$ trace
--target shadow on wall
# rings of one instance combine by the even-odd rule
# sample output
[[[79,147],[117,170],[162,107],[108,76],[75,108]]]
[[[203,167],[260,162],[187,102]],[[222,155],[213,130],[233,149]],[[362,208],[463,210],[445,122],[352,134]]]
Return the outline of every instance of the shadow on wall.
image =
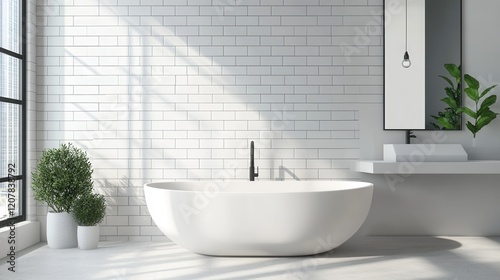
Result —
[[[136,199],[144,199],[142,188],[131,188],[130,186],[129,177],[124,176],[119,180],[114,180],[102,179],[94,180],[95,184],[95,190],[100,194],[104,195],[106,199],[106,203],[107,207],[106,212],[107,215],[118,215],[118,205],[129,205],[129,197],[133,191]],[[105,224],[107,224],[106,219],[105,220]]]
[[[222,55],[200,42],[189,42],[179,29],[152,18],[148,25],[152,28],[141,28],[128,17],[122,17],[119,25],[112,28],[89,27],[89,35],[102,36],[114,32],[129,40],[103,48],[99,46],[71,46],[50,49],[56,54],[72,63],[71,72],[63,73],[60,84],[74,89],[74,94],[65,95],[61,93],[62,105],[61,111],[74,112],[75,123],[88,125],[86,130],[69,131],[65,137],[71,138],[81,146],[96,151],[108,148],[125,150],[138,149],[144,152],[151,150],[165,158],[172,158],[177,160],[166,162],[156,158],[162,165],[156,168],[154,177],[169,176],[176,179],[212,179],[211,171],[196,164],[192,159],[198,156],[202,164],[214,164],[214,158],[218,159],[215,166],[226,166],[228,158],[237,164],[232,175],[237,178],[245,178],[247,174],[245,157],[234,156],[234,147],[247,145],[247,138],[268,140],[261,147],[260,159],[279,159],[275,166],[261,166],[263,178],[272,176],[270,169],[284,164],[282,158],[293,158],[289,148],[283,148],[273,140],[286,138],[292,142],[299,130],[300,137],[320,137],[312,140],[325,145],[332,158],[338,158],[340,163],[357,156],[359,146],[355,138],[357,121],[353,111],[338,110],[343,114],[347,112],[349,116],[338,119],[327,113],[328,118],[318,117],[322,112],[310,116],[284,100],[285,95],[296,89],[292,85],[286,87],[273,85],[268,79],[275,78],[283,84],[285,75],[277,75],[270,72],[272,61],[267,61],[268,56],[252,55],[254,45],[240,47],[241,54],[252,58],[250,62],[241,62],[244,67],[252,68],[256,57],[267,71],[254,76],[241,71],[241,67],[232,67],[239,54]],[[334,94],[319,94],[320,82],[313,84],[319,92],[315,94],[300,94],[298,104],[310,99],[317,103],[332,103]],[[328,179],[351,178],[355,176],[346,169],[347,163],[341,163],[342,167],[332,168],[331,160],[320,168],[336,170],[325,175]],[[151,157],[130,155],[128,157],[127,167],[145,170],[151,169]],[[122,168],[123,161],[103,153],[98,163],[115,168]],[[300,177],[317,179],[321,174],[290,166]],[[60,34],[63,38],[72,36],[72,28],[60,27]],[[342,131],[333,141],[326,142],[319,138],[332,137],[332,131]],[[223,7],[225,14],[236,7],[221,3],[215,9]],[[116,52],[117,61],[104,59],[110,52]],[[53,9],[52,13],[64,13],[65,5]],[[96,55],[103,53],[102,61],[88,55],[89,51]],[[301,127],[312,120],[318,123],[318,127],[313,126]],[[98,102],[81,103],[80,100],[89,100],[90,96]],[[298,140],[290,149],[302,148]],[[140,179],[145,177],[128,174],[131,179]],[[59,130],[64,131],[65,122],[61,120]],[[103,5],[104,14],[112,14],[113,10],[107,11]],[[233,25],[223,21],[220,26]],[[117,145],[117,139],[125,139]],[[238,130],[249,130],[239,134]]]
[[[297,176],[291,170],[286,167],[281,165],[280,167],[279,165],[279,178],[275,179],[278,180],[285,180],[285,173],[291,176],[291,178],[292,178],[297,181],[301,181],[301,179]]]

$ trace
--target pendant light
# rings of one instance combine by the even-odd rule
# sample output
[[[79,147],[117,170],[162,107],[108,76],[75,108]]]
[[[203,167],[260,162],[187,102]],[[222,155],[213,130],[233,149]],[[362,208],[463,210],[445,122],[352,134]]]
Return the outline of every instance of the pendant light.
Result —
[[[408,0],[406,0],[406,18],[405,16],[406,22],[406,30],[405,34],[406,38],[405,45],[405,50],[404,57],[402,62],[402,66],[405,68],[409,68],[411,65],[411,63],[408,52]]]

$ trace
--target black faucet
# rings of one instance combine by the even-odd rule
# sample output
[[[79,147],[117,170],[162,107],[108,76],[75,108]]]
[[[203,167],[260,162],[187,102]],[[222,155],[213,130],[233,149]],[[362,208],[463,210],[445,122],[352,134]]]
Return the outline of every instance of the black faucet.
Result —
[[[411,138],[417,138],[416,135],[414,135],[412,130],[407,130],[406,133],[406,144],[410,144],[411,142]]]
[[[255,181],[255,177],[258,177],[258,172],[259,168],[257,166],[257,172],[255,172],[254,159],[254,143],[255,142],[251,141],[250,146],[250,165],[249,169],[250,175],[250,181]]]

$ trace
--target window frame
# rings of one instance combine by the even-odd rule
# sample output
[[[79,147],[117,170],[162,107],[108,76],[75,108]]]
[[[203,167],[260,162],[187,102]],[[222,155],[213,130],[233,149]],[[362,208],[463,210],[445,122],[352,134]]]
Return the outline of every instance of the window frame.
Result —
[[[17,53],[0,47],[0,53],[19,59],[21,62],[21,68],[19,72],[20,78],[20,99],[16,99],[4,97],[0,97],[0,103],[15,104],[21,106],[21,114],[20,131],[21,135],[20,140],[20,174],[11,178],[7,177],[0,178],[0,183],[7,182],[13,178],[14,178],[18,189],[17,196],[18,209],[20,213],[19,215],[0,221],[0,228],[10,225],[14,223],[18,223],[26,220],[27,216],[27,184],[26,180],[27,164],[27,68],[27,0],[20,0],[20,16],[21,32],[20,36],[21,42],[21,52]]]

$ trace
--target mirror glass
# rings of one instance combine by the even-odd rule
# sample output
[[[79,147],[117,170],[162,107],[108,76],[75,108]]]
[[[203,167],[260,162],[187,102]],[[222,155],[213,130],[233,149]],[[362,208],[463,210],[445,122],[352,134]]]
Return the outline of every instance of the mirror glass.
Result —
[[[462,5],[461,0],[384,0],[384,130],[421,130],[444,129],[454,130],[461,129],[461,116],[456,111],[462,104],[461,71],[461,15]]]

